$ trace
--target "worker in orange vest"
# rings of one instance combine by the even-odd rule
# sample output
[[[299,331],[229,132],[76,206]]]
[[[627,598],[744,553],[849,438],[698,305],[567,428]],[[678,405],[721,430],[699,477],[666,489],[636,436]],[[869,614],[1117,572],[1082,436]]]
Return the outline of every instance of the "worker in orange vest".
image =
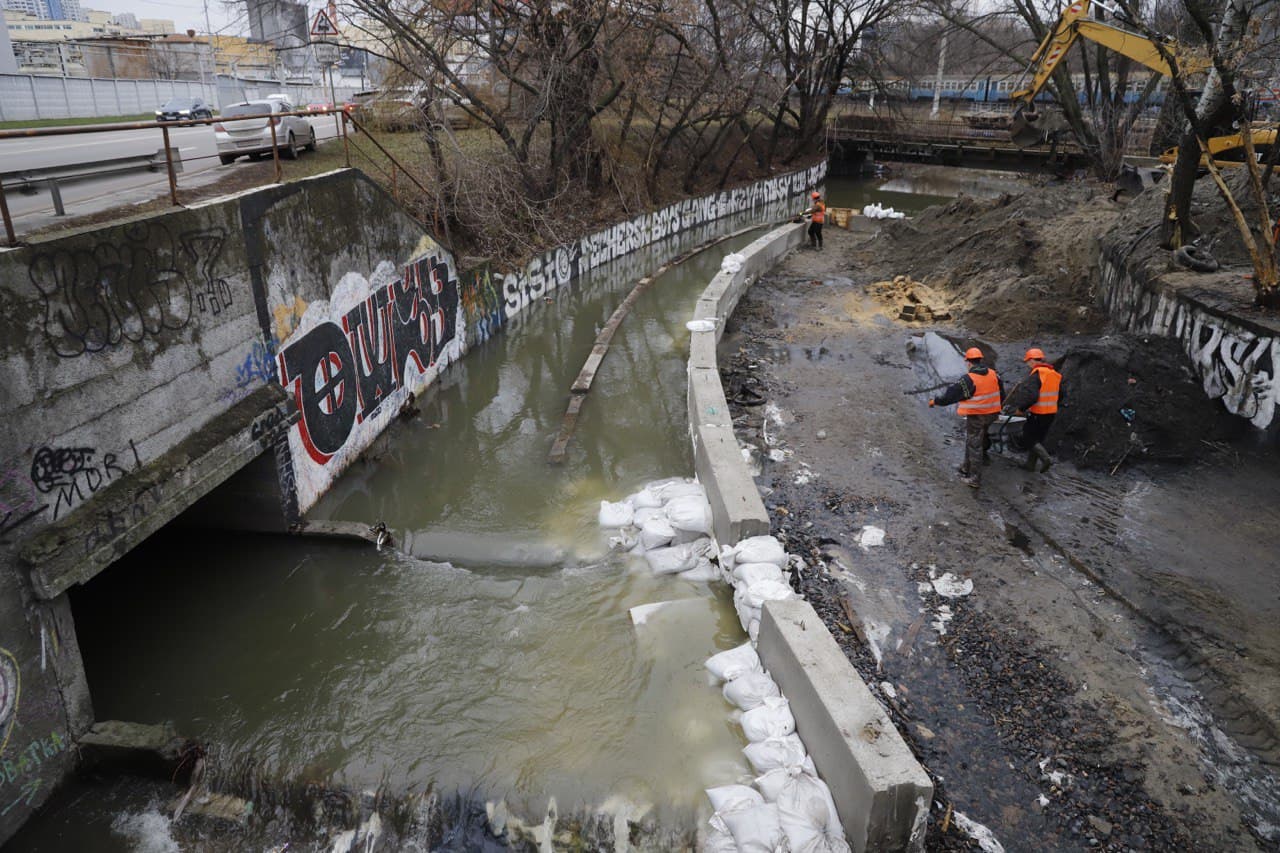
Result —
[[[822,233],[826,207],[819,192],[815,191],[811,194],[812,204],[803,214],[810,217],[810,224],[807,232],[810,242],[811,248],[821,250],[823,246],[823,238]]]
[[[966,375],[943,391],[941,395],[928,401],[930,407],[957,404],[957,414],[966,418],[966,439],[964,464],[959,470],[966,484],[976,489],[980,486],[982,465],[987,462],[987,451],[990,445],[988,429],[1000,414],[1004,393],[1003,383],[996,372],[983,364],[983,352],[972,346],[964,353],[969,367]]]
[[[1023,430],[1023,441],[1028,450],[1027,469],[1033,471],[1038,459],[1041,473],[1046,473],[1054,462],[1043,443],[1053,422],[1060,403],[1062,376],[1046,358],[1040,348],[1031,348],[1025,353],[1024,360],[1030,367],[1031,374],[1012,391],[1005,407],[1006,411],[1021,413],[1025,411],[1027,417]]]

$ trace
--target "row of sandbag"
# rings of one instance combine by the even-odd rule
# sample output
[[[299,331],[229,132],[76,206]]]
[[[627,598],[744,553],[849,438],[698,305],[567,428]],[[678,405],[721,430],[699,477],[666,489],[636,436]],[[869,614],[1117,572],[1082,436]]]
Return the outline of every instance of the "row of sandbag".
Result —
[[[751,642],[711,657],[705,664],[710,672],[724,683],[723,695],[740,710],[739,722],[749,743],[743,751],[756,774],[753,785],[732,784],[706,789],[714,811],[701,849],[710,853],[846,853],[850,850],[828,786],[818,777],[812,761],[795,731],[796,725],[788,703],[764,668]]]
[[[785,550],[775,537],[766,535],[746,538],[733,547],[722,547],[718,557],[723,578],[734,588],[734,605],[741,624],[753,643],[758,637],[762,606],[767,601],[797,598],[782,574],[790,559]]]
[[[901,219],[905,218],[905,214],[901,212],[895,211],[893,207],[886,208],[877,203],[867,205],[861,210],[864,217],[875,219]]]
[[[602,527],[618,529],[619,533],[608,540],[611,548],[644,557],[650,568],[657,574],[678,574],[686,580],[709,581],[720,577],[711,561],[716,553],[710,535],[712,528],[711,509],[702,486],[695,481],[681,477],[651,482],[619,502],[601,501],[598,522]]]

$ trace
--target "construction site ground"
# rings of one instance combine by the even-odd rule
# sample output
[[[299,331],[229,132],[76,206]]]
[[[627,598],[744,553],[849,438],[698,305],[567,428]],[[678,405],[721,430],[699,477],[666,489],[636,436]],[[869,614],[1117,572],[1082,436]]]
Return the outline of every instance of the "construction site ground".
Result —
[[[1089,294],[1089,237],[1113,228],[1123,212],[1100,191],[1064,188],[1057,203],[1025,198],[978,203],[963,199],[910,221],[850,232],[828,227],[825,251],[799,250],[749,291],[726,329],[719,360],[742,443],[753,446],[775,531],[808,564],[797,580],[868,684],[876,691],[937,784],[928,840],[930,850],[978,849],[982,825],[1008,850],[1278,850],[1280,836],[1280,463],[1201,393],[1176,344],[1109,333]],[[928,408],[929,393],[906,393],[956,378],[964,363],[952,345],[982,345],[1010,386],[1023,377],[1022,352],[1035,344],[1063,363],[1067,400],[1049,444],[1060,462],[1044,476],[1021,468],[1025,454],[997,449],[976,492],[959,480],[964,428],[954,409]],[[907,305],[926,305],[933,320],[915,323],[898,319]],[[1053,243],[1054,232],[1074,232],[1071,242]],[[1143,411],[1137,428],[1121,410]],[[966,228],[986,235],[962,244]]]

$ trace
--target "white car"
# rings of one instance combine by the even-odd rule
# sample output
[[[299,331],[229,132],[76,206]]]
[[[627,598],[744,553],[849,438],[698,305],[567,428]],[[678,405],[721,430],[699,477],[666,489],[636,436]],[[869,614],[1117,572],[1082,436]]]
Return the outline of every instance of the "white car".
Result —
[[[316,147],[316,133],[310,122],[304,117],[273,114],[294,112],[294,107],[281,96],[272,95],[268,98],[229,105],[222,109],[219,122],[214,125],[216,146],[219,158],[223,164],[229,164],[242,155],[258,156],[272,151],[272,125],[275,124],[275,141],[281,155],[289,159],[297,159],[301,147],[313,152]],[[262,118],[235,120],[237,116],[263,116]]]

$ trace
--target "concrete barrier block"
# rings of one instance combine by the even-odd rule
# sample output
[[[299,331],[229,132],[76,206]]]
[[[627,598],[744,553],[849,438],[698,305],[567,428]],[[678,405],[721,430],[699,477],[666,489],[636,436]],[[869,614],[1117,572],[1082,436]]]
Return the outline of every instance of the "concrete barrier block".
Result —
[[[688,362],[689,369],[717,369],[717,358],[716,354],[717,338],[715,330],[706,332],[691,332],[690,351]]]
[[[693,429],[695,471],[706,490],[713,516],[713,528],[717,541],[727,544],[734,543],[751,536],[764,535],[770,533],[770,520],[753,481],[747,471],[731,426],[700,424]]]
[[[688,372],[689,390],[688,396],[689,410],[689,418],[691,430],[707,424],[731,429],[731,419],[726,398],[719,377],[718,371],[713,367],[709,369],[699,369],[691,366]]]
[[[798,732],[831,791],[851,845],[855,851],[923,851],[925,826],[933,789],[931,781],[902,738],[882,706],[860,678],[810,603],[802,600],[768,602],[764,605],[757,649],[764,664],[790,702]]]

